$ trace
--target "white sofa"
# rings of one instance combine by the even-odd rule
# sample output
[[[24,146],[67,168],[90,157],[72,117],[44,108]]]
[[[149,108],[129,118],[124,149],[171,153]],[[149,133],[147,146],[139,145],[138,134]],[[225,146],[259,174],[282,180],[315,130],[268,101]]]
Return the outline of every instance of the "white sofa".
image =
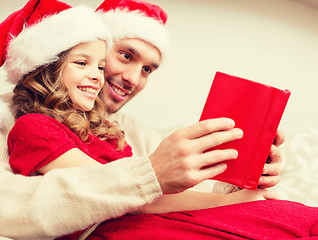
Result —
[[[300,202],[307,205],[318,207],[318,128],[312,126],[305,129],[299,130],[284,131],[287,141],[282,145],[283,159],[283,165],[284,169],[281,175],[280,182],[274,188],[280,198]]]

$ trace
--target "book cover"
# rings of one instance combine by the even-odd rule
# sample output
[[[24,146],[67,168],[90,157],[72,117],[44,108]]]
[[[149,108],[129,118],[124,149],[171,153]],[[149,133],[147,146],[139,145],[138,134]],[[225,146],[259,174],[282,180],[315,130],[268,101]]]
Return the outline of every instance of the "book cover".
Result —
[[[227,117],[232,119],[236,122],[236,127],[242,129],[244,133],[243,138],[223,144],[211,149],[225,149],[232,148],[238,150],[238,155],[237,159],[226,161],[227,169],[221,174],[214,177],[213,179],[233,184],[239,187],[247,189],[256,189],[265,164],[273,142],[282,116],[290,95],[290,91],[286,90],[282,90],[271,86],[219,72],[217,72],[214,79],[199,121],[212,118]]]

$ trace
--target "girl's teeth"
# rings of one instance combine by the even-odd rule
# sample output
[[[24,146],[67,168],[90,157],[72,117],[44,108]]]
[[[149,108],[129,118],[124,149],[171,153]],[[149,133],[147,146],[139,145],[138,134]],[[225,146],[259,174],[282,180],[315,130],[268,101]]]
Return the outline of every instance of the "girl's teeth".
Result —
[[[87,92],[95,94],[97,91],[96,89],[90,88],[78,88],[82,91]]]

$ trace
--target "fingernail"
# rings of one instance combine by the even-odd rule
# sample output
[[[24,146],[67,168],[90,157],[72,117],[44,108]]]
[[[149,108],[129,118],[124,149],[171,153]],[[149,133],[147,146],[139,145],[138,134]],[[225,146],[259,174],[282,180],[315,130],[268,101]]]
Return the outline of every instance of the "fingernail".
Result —
[[[231,129],[232,128],[236,125],[235,124],[234,120],[230,119],[228,121],[228,125]]]
[[[244,137],[243,136],[243,131],[240,129],[236,129],[236,131],[235,135],[240,138]]]
[[[232,153],[233,158],[236,159],[238,156],[238,151],[237,150],[233,150]]]
[[[223,163],[221,165],[221,169],[224,170],[226,170],[227,166],[227,164]]]

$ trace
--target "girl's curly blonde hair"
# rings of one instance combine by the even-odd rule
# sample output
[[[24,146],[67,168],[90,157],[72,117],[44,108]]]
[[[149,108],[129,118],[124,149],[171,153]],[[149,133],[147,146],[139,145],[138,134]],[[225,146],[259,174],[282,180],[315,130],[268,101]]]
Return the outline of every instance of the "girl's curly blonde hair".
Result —
[[[16,114],[16,119],[26,114],[37,113],[43,114],[53,118],[62,123],[72,130],[84,143],[88,138],[88,134],[92,134],[99,137],[103,140],[113,140],[117,141],[117,149],[120,150],[124,148],[126,144],[124,138],[124,132],[119,129],[116,123],[111,123],[106,120],[107,115],[106,106],[98,96],[95,102],[93,109],[87,112],[81,110],[75,109],[66,89],[61,80],[61,73],[69,56],[70,49],[59,55],[59,59],[55,62],[51,64],[42,66],[36,70],[24,76],[18,83],[14,89],[13,104],[17,111]]]

